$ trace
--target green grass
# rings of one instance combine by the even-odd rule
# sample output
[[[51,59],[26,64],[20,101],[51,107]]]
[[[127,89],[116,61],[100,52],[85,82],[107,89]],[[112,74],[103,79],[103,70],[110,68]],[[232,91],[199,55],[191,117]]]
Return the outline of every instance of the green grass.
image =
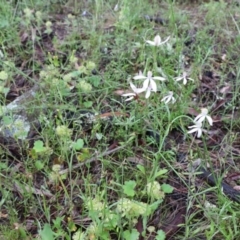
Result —
[[[145,239],[238,239],[240,235],[239,224],[239,205],[221,192],[221,180],[233,186],[239,186],[239,143],[239,55],[240,23],[236,3],[231,4],[226,1],[193,2],[189,1],[119,1],[116,8],[116,1],[31,1],[3,1],[0,5],[0,99],[1,103],[0,176],[0,239],[40,239],[44,240],[59,239],[139,239],[140,235]],[[166,81],[156,81],[158,90],[146,100],[144,92],[128,103],[120,93],[131,89],[129,81],[142,88],[143,80],[133,80],[140,70],[145,75],[151,70],[154,76],[165,77]],[[12,137],[4,137],[4,131],[11,131],[11,125],[16,125],[15,114],[24,115],[32,125],[27,139],[19,139],[19,132]],[[212,127],[205,121],[203,134],[200,138],[188,133],[195,117],[200,113],[202,108],[207,108],[214,121]],[[197,170],[190,167],[200,158],[201,164],[218,176],[217,185],[212,187],[197,177]],[[28,93],[35,85],[39,86],[34,96],[26,97],[21,104],[22,110],[5,111],[6,106],[20,95]],[[159,34],[163,41],[169,36],[169,41],[159,47],[150,46],[145,41],[152,40]],[[176,102],[166,104],[162,100],[171,90]],[[175,79],[187,71],[189,79],[186,84]],[[147,134],[150,129],[161,137],[159,143]],[[165,24],[149,21],[146,16],[161,19]],[[19,121],[19,129],[24,130],[23,123]],[[186,156],[180,161],[180,154]]]

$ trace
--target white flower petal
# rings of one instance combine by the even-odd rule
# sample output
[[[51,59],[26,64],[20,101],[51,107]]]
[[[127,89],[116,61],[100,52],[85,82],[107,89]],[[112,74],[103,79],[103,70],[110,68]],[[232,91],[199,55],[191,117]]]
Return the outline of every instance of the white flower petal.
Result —
[[[202,129],[198,128],[193,128],[193,129],[188,131],[187,133],[192,133],[197,132],[197,138],[200,138],[202,134]]]
[[[119,9],[119,7],[117,3],[114,8],[114,10],[116,13]]]
[[[153,41],[151,41],[147,40],[146,43],[151,44],[149,45],[155,46],[155,42]]]
[[[194,120],[194,122],[203,122],[205,118],[206,117],[201,114],[199,114]]]
[[[147,76],[148,79],[151,79],[152,77],[152,71],[148,71]]]
[[[169,91],[169,94],[170,100],[173,102],[171,103],[175,103],[176,100],[173,96],[173,92],[171,91]]]
[[[133,79],[136,80],[140,80],[148,78],[143,75],[136,75],[138,76],[134,76]]]
[[[154,40],[155,46],[159,46],[161,43],[161,37],[158,35],[157,34],[154,38]]]
[[[127,101],[125,102],[130,101],[134,99],[133,95],[132,97],[130,97],[124,100]]]
[[[138,92],[138,94],[143,92],[147,90],[143,88],[138,88],[136,92],[137,94]]]
[[[155,76],[157,77],[152,77],[153,80],[158,80],[163,81],[167,80],[163,77],[161,77]]]
[[[161,42],[161,45],[167,42],[170,38],[170,35],[165,41]]]
[[[208,115],[206,117],[211,127],[213,125],[213,121],[211,117]]]
[[[199,129],[195,128],[193,127],[195,126],[192,126],[187,128],[194,128],[190,130],[189,129],[188,133],[193,133],[197,131]]]
[[[190,130],[186,133],[193,133],[199,130],[196,128],[194,128]],[[190,128],[189,126],[188,128]]]
[[[184,78],[182,77],[179,77],[175,78],[175,81],[180,81]]]
[[[138,88],[131,82],[130,81],[130,86],[135,94],[135,95],[144,91],[146,90],[142,88]]]
[[[196,121],[198,122],[194,122],[196,127],[199,128],[203,127],[202,126],[202,122]]]
[[[135,93],[135,90],[138,88],[131,82],[130,81],[130,86]]]
[[[200,122],[193,122],[196,124],[192,126],[187,127],[191,129],[192,128],[201,128],[202,127],[202,123]]]
[[[196,122],[201,118],[201,114],[200,114],[196,116],[193,121]]]
[[[183,85],[186,85],[187,83],[187,78],[185,78],[187,77],[183,78]]]
[[[151,90],[154,90],[152,91],[157,92],[157,86],[155,81],[151,79],[150,80],[150,84]]]
[[[120,96],[127,97],[129,98],[125,99],[125,101],[131,101],[133,99],[135,99],[133,98],[137,95],[134,93],[125,93],[127,94],[123,94]]]
[[[171,98],[172,97],[167,96],[165,102],[167,104],[170,102]]]
[[[148,99],[150,96],[151,92],[151,88],[148,88],[146,92],[145,98]]]
[[[167,97],[166,96],[162,98],[161,102],[165,102]]]
[[[146,79],[143,83],[143,89],[147,90],[148,89],[150,80],[148,79]]]
[[[206,108],[201,108],[201,114],[205,116],[208,114],[208,109]]]
[[[202,129],[198,129],[197,138],[200,138],[202,134]]]
[[[120,95],[124,97],[132,96],[136,96],[136,94],[134,93],[128,93]]]

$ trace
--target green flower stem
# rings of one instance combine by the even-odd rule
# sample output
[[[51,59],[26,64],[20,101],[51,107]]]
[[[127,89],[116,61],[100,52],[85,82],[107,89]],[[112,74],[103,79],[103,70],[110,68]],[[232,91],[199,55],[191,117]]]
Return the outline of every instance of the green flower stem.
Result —
[[[153,47],[153,61],[154,59],[153,66],[154,72],[156,73],[158,68],[157,63],[157,49],[156,48],[158,47]]]

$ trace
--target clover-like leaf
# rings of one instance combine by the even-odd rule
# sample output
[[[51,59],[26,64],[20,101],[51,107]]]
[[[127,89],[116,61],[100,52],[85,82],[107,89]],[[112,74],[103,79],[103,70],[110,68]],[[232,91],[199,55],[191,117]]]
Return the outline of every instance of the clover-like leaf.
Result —
[[[35,168],[36,166],[37,170],[39,170],[43,169],[45,164],[43,164],[45,163],[39,160],[38,159],[35,163]]]
[[[162,230],[158,230],[157,233],[157,235],[155,239],[158,240],[165,240],[166,236],[165,232]]]
[[[36,153],[38,153],[46,151],[46,147],[44,147],[44,145],[42,141],[40,140],[38,140],[34,142],[34,146],[33,149],[34,149]]]
[[[1,71],[0,74],[0,80],[7,80],[8,79],[8,75],[7,72],[3,71]]]
[[[123,235],[124,239],[129,240],[135,240],[139,239],[139,235],[140,235],[138,231],[136,229],[132,229],[131,231],[128,230],[124,231]]]
[[[128,196],[133,197],[135,195],[135,191],[134,189],[136,185],[136,182],[131,180],[130,181],[126,181],[124,185],[122,186],[125,194]]]
[[[93,105],[93,102],[91,101],[87,101],[83,103],[84,107],[89,108]]]
[[[42,240],[52,240],[56,239],[54,237],[54,232],[52,230],[50,225],[49,224],[45,224],[43,228],[39,233],[39,236],[40,234]]]
[[[171,185],[167,184],[163,184],[162,183],[161,188],[164,193],[172,193],[174,189]]]
[[[79,150],[83,148],[84,144],[84,143],[83,139],[78,139],[77,141],[73,143],[73,147],[75,150]]]

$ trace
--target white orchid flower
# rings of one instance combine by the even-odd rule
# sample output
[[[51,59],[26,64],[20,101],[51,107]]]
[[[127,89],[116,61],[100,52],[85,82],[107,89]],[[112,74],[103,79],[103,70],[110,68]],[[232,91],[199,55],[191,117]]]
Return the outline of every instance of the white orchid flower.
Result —
[[[164,81],[166,80],[165,78],[156,76],[157,77],[152,77],[152,72],[150,71],[148,71],[147,76],[144,76],[144,75],[140,73],[140,74],[134,77],[134,80],[144,80],[143,86],[143,90],[144,88],[146,92],[146,96],[144,97],[148,98],[153,90],[153,92],[157,92],[157,85],[155,81],[156,80]]]
[[[175,103],[176,100],[173,96],[173,92],[171,91],[170,90],[167,96],[166,94],[166,96],[162,98],[161,102],[165,102],[165,104],[167,104],[171,101],[173,103]]]
[[[191,130],[188,131],[188,133],[192,133],[197,132],[197,138],[200,138],[202,135],[203,130],[202,127],[202,122],[195,122],[195,125],[187,127],[191,129]]]
[[[130,101],[135,98],[136,98],[138,94],[145,91],[146,90],[142,88],[138,88],[131,82],[130,81],[130,85],[133,91],[134,92],[130,93],[123,94],[120,96],[127,97],[129,97],[124,101]]]
[[[202,107],[201,112],[194,120],[194,122],[198,122],[202,123],[206,118],[209,123],[211,127],[213,124],[213,120],[209,114],[208,116],[208,110],[207,108],[203,108]]]
[[[186,85],[188,80],[194,81],[194,79],[188,77],[186,72],[183,72],[182,76],[176,77],[175,80],[178,81],[182,81],[183,79],[183,85]]]
[[[162,45],[167,42],[170,38],[170,36],[164,41],[162,43],[161,37],[158,35],[157,34],[154,38],[154,41],[147,40],[146,43],[147,43],[152,46],[157,46],[157,47]]]

